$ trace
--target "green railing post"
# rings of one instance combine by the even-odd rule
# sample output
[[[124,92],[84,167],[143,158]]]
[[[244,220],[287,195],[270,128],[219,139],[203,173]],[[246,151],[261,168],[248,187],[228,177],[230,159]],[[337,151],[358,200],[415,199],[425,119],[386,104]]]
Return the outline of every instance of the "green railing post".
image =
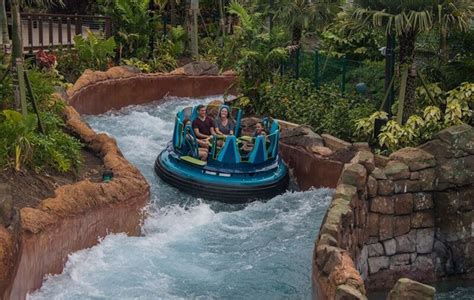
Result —
[[[342,66],[341,70],[342,74],[341,77],[341,95],[343,98],[345,91],[346,78],[347,60],[345,56],[344,56],[342,59]]]
[[[319,87],[319,55],[318,50],[315,50],[314,53],[314,83],[316,87]]]
[[[26,91],[24,75],[24,70],[23,61],[21,58],[17,58],[16,61],[16,72],[18,83],[18,87],[17,91],[18,93],[21,111],[23,116],[27,116],[28,112],[27,110]]]

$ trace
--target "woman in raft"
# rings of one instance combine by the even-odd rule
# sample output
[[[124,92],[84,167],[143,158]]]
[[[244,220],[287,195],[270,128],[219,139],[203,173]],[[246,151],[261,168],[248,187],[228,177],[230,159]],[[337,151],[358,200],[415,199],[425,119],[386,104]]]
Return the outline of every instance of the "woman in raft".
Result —
[[[218,117],[217,117],[214,122],[214,130],[217,136],[221,136],[232,135],[234,134],[235,127],[235,123],[230,116],[230,111],[228,106],[224,105],[219,109]],[[218,146],[222,146],[224,141],[220,140],[217,143]]]

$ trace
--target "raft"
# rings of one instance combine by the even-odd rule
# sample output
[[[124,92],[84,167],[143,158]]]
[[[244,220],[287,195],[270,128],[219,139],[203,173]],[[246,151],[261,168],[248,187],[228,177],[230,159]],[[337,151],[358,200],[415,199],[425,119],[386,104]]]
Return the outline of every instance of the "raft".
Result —
[[[240,135],[242,111],[237,108],[230,110],[236,125],[234,135],[220,137],[214,136],[209,146],[209,153],[207,161],[200,161],[198,143],[190,123],[197,117],[197,106],[186,108],[177,113],[174,127],[173,138],[158,156],[154,166],[156,174],[165,182],[191,195],[206,199],[235,204],[268,199],[285,192],[288,186],[289,180],[288,170],[278,153],[280,132],[278,121],[273,119],[266,118],[262,120],[268,134],[254,137]],[[253,147],[248,153],[244,153],[241,148],[242,144],[251,141]],[[207,106],[208,116],[212,116],[215,111],[219,112],[222,107],[218,108]],[[184,124],[185,120],[189,120],[188,124]]]

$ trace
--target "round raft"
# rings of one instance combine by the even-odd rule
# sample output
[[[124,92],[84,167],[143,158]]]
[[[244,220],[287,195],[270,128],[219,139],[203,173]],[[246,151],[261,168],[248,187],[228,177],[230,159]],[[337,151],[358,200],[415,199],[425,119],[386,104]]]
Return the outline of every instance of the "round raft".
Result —
[[[197,197],[229,203],[243,203],[261,199],[269,199],[284,192],[287,188],[289,180],[288,170],[278,154],[278,148],[280,132],[277,120],[271,120],[266,118],[262,120],[268,134],[255,137],[240,136],[241,129],[240,122],[242,114],[241,109],[232,109],[235,123],[234,135],[222,137],[213,137],[209,146],[209,153],[207,161],[199,160],[198,143],[190,123],[197,117],[196,107],[188,107],[179,112],[176,116],[173,139],[158,156],[155,162],[155,171],[160,178],[169,184],[181,190]],[[242,143],[250,143],[254,145],[249,152],[242,152]],[[211,116],[220,109],[208,106],[208,115]],[[184,124],[185,120],[190,122]]]

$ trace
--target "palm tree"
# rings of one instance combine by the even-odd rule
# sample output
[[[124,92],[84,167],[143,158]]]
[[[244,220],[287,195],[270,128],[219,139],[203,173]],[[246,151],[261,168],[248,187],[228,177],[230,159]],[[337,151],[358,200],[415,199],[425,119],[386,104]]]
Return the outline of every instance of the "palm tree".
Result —
[[[8,45],[9,43],[8,26],[7,22],[6,9],[6,5],[5,0],[0,0],[0,36],[1,34],[0,46],[3,52],[4,45]]]
[[[448,33],[450,29],[455,29],[462,31],[467,31],[470,25],[469,22],[470,18],[474,13],[474,5],[472,1],[467,0],[445,0],[442,5],[438,5],[438,22],[440,30],[440,50],[441,58],[445,61],[447,61],[449,57],[449,46],[447,41],[448,37]]]
[[[340,9],[341,0],[335,0],[324,1],[320,0],[283,0],[278,3],[279,8],[275,15],[275,19],[281,19],[281,21],[291,29],[292,39],[292,45],[298,45],[303,35],[303,31],[318,23],[325,22],[332,19]]]
[[[355,0],[355,9],[352,16],[362,26],[367,26],[384,28],[387,33],[394,34],[398,37],[399,51],[399,61],[400,67],[410,70],[406,85],[405,96],[405,102],[402,119],[404,123],[416,110],[415,100],[416,78],[416,70],[413,64],[415,55],[415,44],[418,33],[430,31],[438,21],[443,20],[446,28],[455,24],[461,29],[465,29],[463,24],[468,22],[473,13],[467,10],[462,13],[457,12],[451,14],[445,19],[439,17],[438,13],[444,11],[450,11],[447,6],[456,1],[436,0],[402,0],[398,1],[388,0]]]

